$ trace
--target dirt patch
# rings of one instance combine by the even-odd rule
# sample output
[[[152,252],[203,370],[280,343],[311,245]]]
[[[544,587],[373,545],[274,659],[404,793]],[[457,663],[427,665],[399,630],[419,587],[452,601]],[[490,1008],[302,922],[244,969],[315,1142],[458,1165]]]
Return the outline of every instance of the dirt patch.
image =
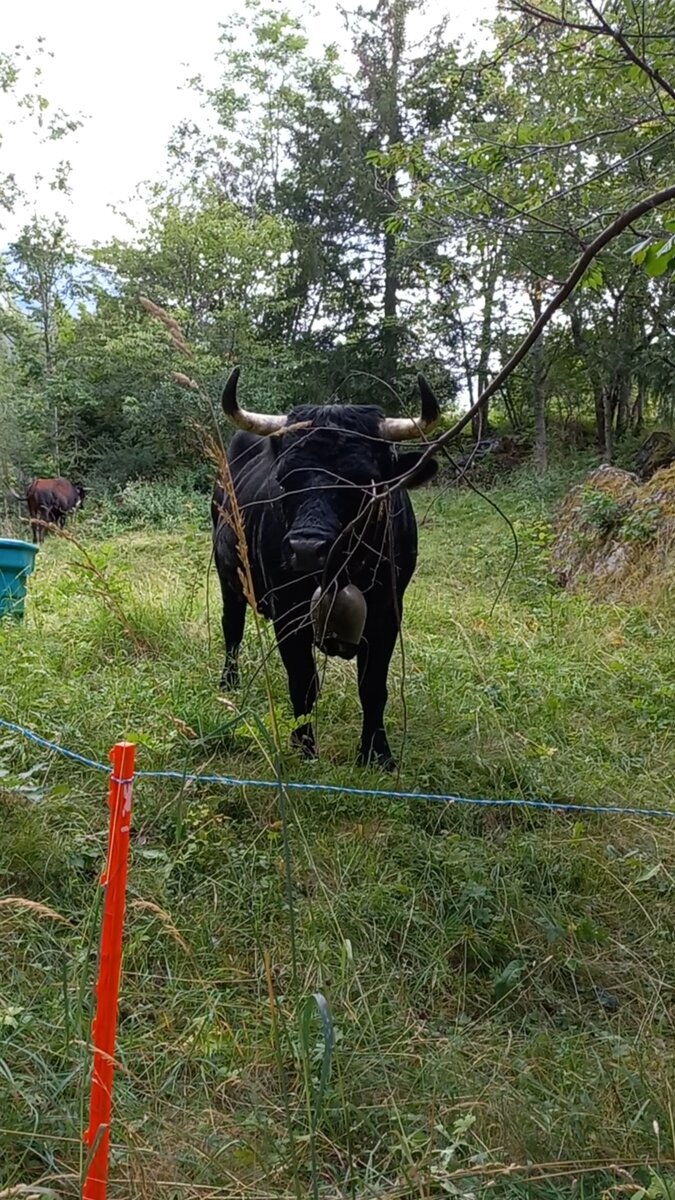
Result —
[[[675,465],[657,471],[647,483],[641,483],[635,474],[609,466],[603,466],[590,472],[586,478],[568,494],[557,515],[551,559],[553,572],[561,585],[572,591],[585,588],[606,600],[642,598],[675,582]]]

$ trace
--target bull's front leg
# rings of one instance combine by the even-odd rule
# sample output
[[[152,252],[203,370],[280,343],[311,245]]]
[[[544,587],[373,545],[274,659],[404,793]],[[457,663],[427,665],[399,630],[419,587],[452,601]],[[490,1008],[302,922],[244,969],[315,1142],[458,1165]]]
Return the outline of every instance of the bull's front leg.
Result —
[[[358,649],[358,686],[363,715],[362,733],[358,761],[360,765],[377,764],[388,770],[395,770],[396,764],[389,745],[384,726],[384,713],[388,697],[387,680],[389,667],[399,629],[399,623],[395,611],[388,611],[383,614],[380,612],[366,623],[363,637]]]
[[[294,619],[277,618],[274,623],[278,647],[287,672],[290,696],[295,718],[311,715],[320,689],[313,653],[313,636],[311,626],[307,625],[297,630],[297,613]],[[305,758],[316,758],[316,747],[312,722],[306,722],[294,729],[291,738],[291,746],[300,749]]]
[[[219,686],[224,690],[235,690],[239,685],[239,671],[238,660],[240,647],[243,639],[247,607],[245,598],[227,586],[223,586],[222,590],[223,600],[223,609],[222,624],[225,646],[225,660]]]

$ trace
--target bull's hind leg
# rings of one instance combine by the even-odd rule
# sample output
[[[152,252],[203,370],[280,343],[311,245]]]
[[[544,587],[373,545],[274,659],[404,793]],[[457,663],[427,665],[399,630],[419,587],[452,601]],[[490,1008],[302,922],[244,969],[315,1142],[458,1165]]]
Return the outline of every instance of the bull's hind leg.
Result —
[[[388,770],[394,770],[396,766],[384,728],[384,713],[388,696],[387,681],[389,666],[397,638],[399,625],[394,612],[379,614],[377,620],[367,621],[363,637],[358,649],[358,686],[363,715],[362,735],[358,758],[359,765],[377,764]]]
[[[222,626],[225,644],[225,661],[220,681],[220,687],[224,690],[235,690],[239,685],[239,679],[238,656],[244,632],[246,612],[246,602],[244,598],[226,585],[222,586],[223,605]]]
[[[313,639],[311,627],[305,626],[297,631],[288,632],[294,625],[278,618],[275,622],[275,630],[278,646],[288,677],[290,697],[295,718],[311,714],[315,705],[319,689],[318,680],[313,653]],[[297,727],[291,735],[291,745],[300,749],[304,757],[313,758],[317,755],[313,728],[310,721]]]

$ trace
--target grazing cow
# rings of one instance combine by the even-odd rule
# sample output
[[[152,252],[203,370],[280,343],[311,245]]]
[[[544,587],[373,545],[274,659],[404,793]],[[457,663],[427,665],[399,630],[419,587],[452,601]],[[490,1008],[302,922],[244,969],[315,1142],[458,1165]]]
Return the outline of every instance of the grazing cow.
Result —
[[[33,541],[39,543],[43,542],[46,530],[45,525],[40,523],[47,522],[64,528],[67,515],[81,507],[85,494],[84,488],[79,484],[74,484],[62,477],[50,479],[37,479],[28,487],[25,499],[32,524]]]
[[[226,415],[241,430],[232,437],[227,456],[231,484],[242,519],[257,610],[273,621],[278,646],[287,674],[295,719],[311,715],[319,691],[313,646],[344,658],[357,657],[358,685],[363,717],[359,762],[395,767],[384,726],[388,669],[401,624],[403,595],[417,564],[417,528],[411,502],[404,487],[387,494],[390,483],[409,472],[406,488],[421,486],[435,474],[438,464],[430,458],[414,473],[422,452],[401,453],[392,443],[413,438],[434,426],[440,415],[438,403],[424,376],[417,376],[422,400],[421,419],[387,418],[378,407],[354,405],[297,406],[286,416],[245,412],[237,402],[238,367],[227,380],[221,401]],[[221,480],[214,491],[211,508],[214,531],[214,555],[221,586],[226,655],[221,687],[238,686],[238,653],[243,636],[247,600],[238,541],[228,489]],[[312,725],[308,721],[295,729],[291,740],[309,758],[316,754]]]

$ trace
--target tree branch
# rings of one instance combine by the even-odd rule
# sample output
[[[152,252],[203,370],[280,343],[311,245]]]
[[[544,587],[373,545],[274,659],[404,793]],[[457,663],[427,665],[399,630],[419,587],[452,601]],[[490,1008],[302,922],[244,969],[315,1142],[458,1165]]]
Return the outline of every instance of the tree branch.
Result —
[[[564,17],[560,17],[523,0],[512,0],[512,7],[522,15],[533,18],[542,23],[553,25],[558,28],[590,33],[596,35],[602,32],[601,27],[568,20]]]
[[[622,50],[624,54],[633,64],[637,66],[673,100],[675,100],[675,89],[658,69],[654,67],[631,46],[621,31],[610,24],[592,0],[585,1],[598,21],[603,33],[614,40]]]
[[[614,27],[605,17],[593,0],[586,0],[587,6],[591,11],[599,24],[593,25],[571,20],[546,11],[525,0],[512,0],[512,7],[522,15],[535,19],[544,24],[552,25],[560,29],[588,33],[594,36],[604,35],[612,39],[620,48],[627,59],[642,70],[651,81],[659,86],[671,99],[675,101],[675,89],[663,75],[635,50],[620,29]]]

